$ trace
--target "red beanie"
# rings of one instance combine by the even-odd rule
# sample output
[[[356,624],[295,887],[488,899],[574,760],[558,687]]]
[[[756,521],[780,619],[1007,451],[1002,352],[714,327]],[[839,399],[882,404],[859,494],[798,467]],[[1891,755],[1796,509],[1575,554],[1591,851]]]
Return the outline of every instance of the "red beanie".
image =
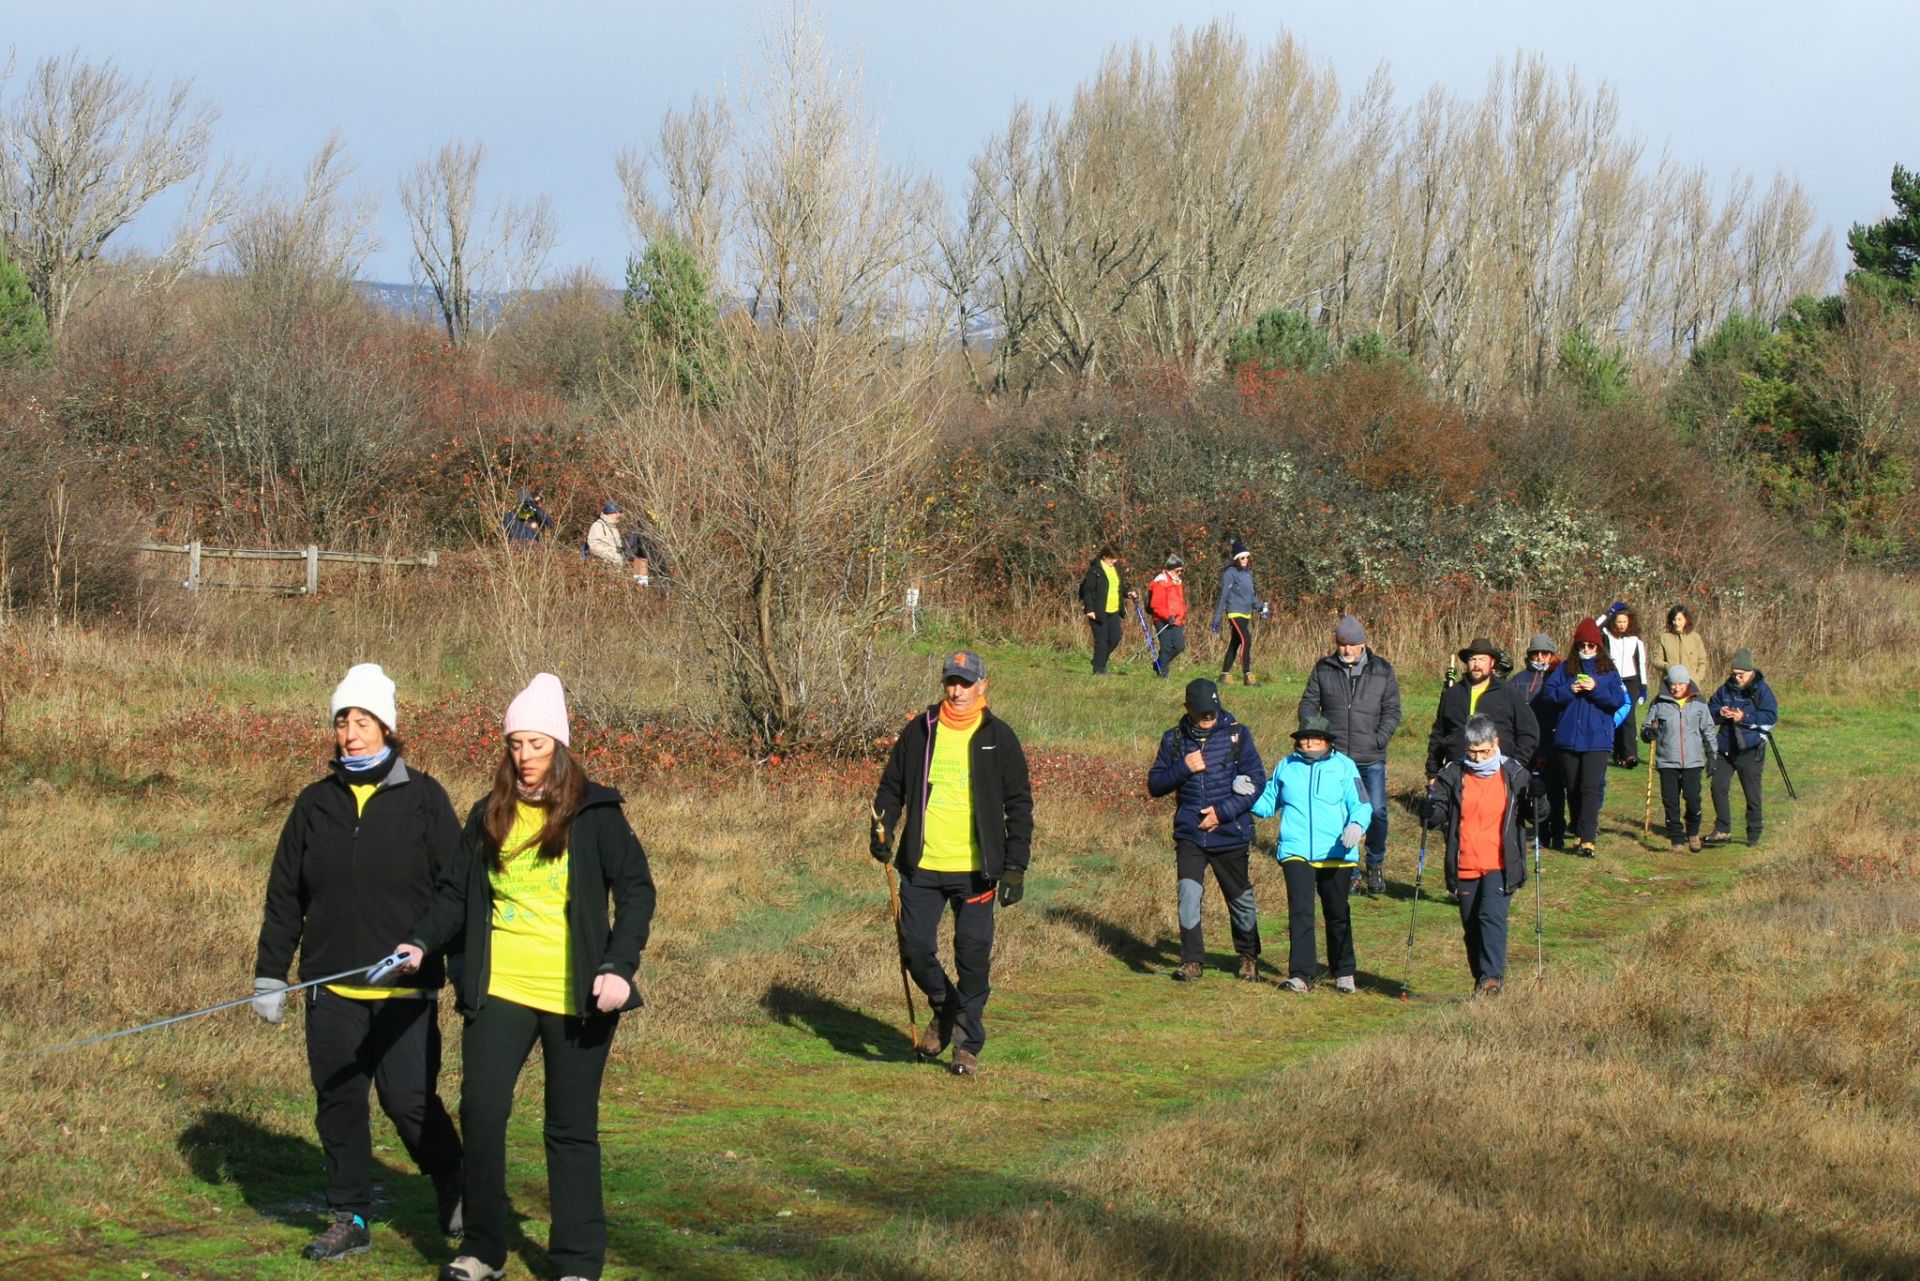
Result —
[[[1583,618],[1574,631],[1573,640],[1576,647],[1582,644],[1590,644],[1604,648],[1605,642],[1601,629],[1593,618]]]

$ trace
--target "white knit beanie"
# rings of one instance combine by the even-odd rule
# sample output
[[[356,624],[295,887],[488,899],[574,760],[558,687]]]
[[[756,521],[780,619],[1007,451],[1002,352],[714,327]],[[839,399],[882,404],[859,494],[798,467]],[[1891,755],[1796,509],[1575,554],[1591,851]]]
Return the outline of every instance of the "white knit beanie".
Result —
[[[363,663],[352,666],[332,693],[331,716],[336,717],[347,708],[359,708],[377,718],[390,734],[397,731],[396,685],[379,664]]]

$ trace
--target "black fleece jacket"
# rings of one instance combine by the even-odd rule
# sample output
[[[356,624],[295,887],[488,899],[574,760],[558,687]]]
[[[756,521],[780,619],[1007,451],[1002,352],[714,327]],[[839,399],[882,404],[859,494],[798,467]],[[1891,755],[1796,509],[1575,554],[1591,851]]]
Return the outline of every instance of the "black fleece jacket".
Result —
[[[609,787],[589,783],[573,822],[568,847],[568,901],[566,910],[571,966],[575,979],[575,1007],[584,1015],[594,1010],[591,986],[597,974],[613,973],[633,984],[655,906],[655,890],[646,855],[623,814],[621,794]],[[460,1012],[473,1015],[484,1003],[489,985],[493,902],[489,875],[490,855],[484,821],[487,797],[475,803],[459,840],[458,853],[440,877],[429,910],[402,937],[430,954],[463,937],[466,962],[457,982]],[[636,984],[623,1011],[643,1005]]]
[[[436,878],[454,858],[460,843],[460,827],[445,789],[429,775],[412,770],[396,756],[382,776],[371,773],[355,781],[379,781],[361,814],[339,765],[300,792],[285,823],[270,870],[263,920],[257,944],[255,976],[285,980],[298,948],[303,980],[382,960],[432,900]],[[436,954],[404,986],[436,988],[443,982],[444,964]]]
[[[983,708],[982,719],[970,742],[969,769],[974,828],[981,850],[984,876],[997,881],[1008,871],[1024,873],[1029,863],[1032,832],[1032,797],[1028,769],[1021,744],[1008,725]],[[894,862],[903,874],[910,875],[918,868],[922,850],[927,781],[933,742],[939,730],[938,703],[909,721],[894,744],[872,803],[879,841],[890,846],[897,831]]]

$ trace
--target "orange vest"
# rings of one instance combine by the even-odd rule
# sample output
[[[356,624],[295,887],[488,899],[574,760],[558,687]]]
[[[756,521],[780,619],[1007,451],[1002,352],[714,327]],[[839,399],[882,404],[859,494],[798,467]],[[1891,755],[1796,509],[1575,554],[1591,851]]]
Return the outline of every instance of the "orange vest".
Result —
[[[1484,874],[1504,869],[1503,826],[1507,802],[1507,788],[1505,778],[1499,772],[1483,779],[1467,770],[1463,777],[1459,833],[1458,878],[1464,880],[1480,879]]]

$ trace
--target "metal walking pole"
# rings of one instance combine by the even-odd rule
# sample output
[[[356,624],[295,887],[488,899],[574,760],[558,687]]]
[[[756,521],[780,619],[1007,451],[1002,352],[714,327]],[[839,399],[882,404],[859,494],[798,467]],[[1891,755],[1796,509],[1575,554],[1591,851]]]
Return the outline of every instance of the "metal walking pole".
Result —
[[[1145,611],[1136,597],[1133,601],[1135,615],[1143,633],[1153,666],[1156,672],[1160,672],[1159,647],[1154,631],[1149,625]]]
[[[1789,798],[1797,801],[1797,796],[1778,746],[1771,727],[1760,732],[1771,747],[1772,753],[1781,776]]]
[[[156,1029],[194,1019],[251,1002],[262,996],[283,996],[299,991],[364,975],[368,985],[376,985],[385,980],[400,963],[401,957],[397,953],[372,964],[309,980],[268,993],[255,993],[200,1009],[157,1020],[130,1028],[45,1047],[28,1053],[27,1057],[39,1057]]]
[[[1406,943],[1405,974],[1399,1000],[1410,1000],[1410,988],[1418,902],[1421,887],[1428,840],[1428,827],[1424,813],[1421,817],[1421,838],[1416,867],[1416,875],[1410,909],[1409,929]]]
[[[1536,953],[1536,982],[1544,981],[1544,941],[1541,899],[1541,846],[1539,810],[1536,806],[1534,828],[1534,890]]]

